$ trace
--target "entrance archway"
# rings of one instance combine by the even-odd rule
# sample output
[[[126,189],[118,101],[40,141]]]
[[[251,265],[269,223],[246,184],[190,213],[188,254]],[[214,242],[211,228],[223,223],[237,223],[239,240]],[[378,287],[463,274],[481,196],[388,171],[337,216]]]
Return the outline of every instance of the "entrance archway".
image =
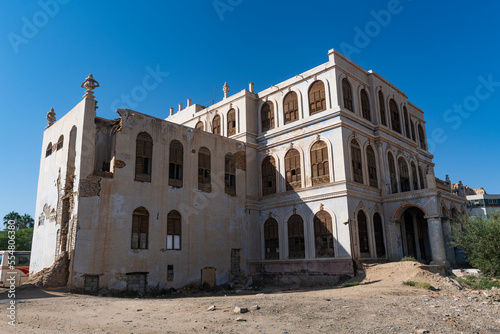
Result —
[[[430,263],[432,259],[431,246],[430,247],[428,225],[425,218],[424,219],[425,213],[420,208],[411,206],[405,209],[400,215],[400,231],[403,255],[404,256],[409,256],[413,257],[419,261],[426,263]]]

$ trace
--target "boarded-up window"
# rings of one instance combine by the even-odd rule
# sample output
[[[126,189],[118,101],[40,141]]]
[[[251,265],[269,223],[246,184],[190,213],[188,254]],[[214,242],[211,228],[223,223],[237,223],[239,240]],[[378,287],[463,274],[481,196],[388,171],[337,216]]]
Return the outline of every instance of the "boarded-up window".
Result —
[[[411,137],[412,137],[411,139],[416,142],[416,136],[414,122],[412,121],[410,121],[411,131]]]
[[[425,187],[424,178],[423,174],[422,169],[421,167],[418,168],[420,183],[420,189],[424,189]]]
[[[365,89],[362,89],[360,95],[361,101],[362,117],[368,120],[371,120],[370,110],[370,106],[369,99],[368,95]]]
[[[391,120],[392,129],[397,132],[401,134],[401,125],[400,116],[397,104],[396,103],[392,98],[389,103]]]
[[[361,153],[361,149],[358,142],[354,139],[351,143],[351,155],[352,169],[354,183],[355,182],[363,184],[362,160]]]
[[[325,91],[324,83],[319,80],[312,84],[309,93],[309,97],[310,115],[326,110],[326,106]]]
[[[221,116],[217,115],[213,118],[212,123],[212,131],[214,134],[221,135],[221,130],[220,117]]]
[[[379,109],[381,121],[382,125],[387,126],[386,115],[385,103],[384,98],[382,91],[379,91]]]
[[[235,111],[234,109],[230,109],[227,115],[227,136],[230,136],[236,134],[236,126]]]
[[[305,250],[304,227],[303,220],[300,215],[294,214],[289,218],[288,223],[288,232],[289,254],[289,259],[301,259],[305,258]]]
[[[327,144],[323,141],[318,141],[312,146],[311,151],[311,166],[312,184],[314,185],[326,183],[330,182],[329,174],[329,170],[328,151]]]
[[[285,96],[284,103],[284,123],[287,124],[295,121],[298,120],[298,98],[296,93],[294,92],[290,92]]]
[[[202,121],[198,121],[195,127],[195,128],[199,130],[204,131],[204,123]]]
[[[264,229],[265,251],[265,260],[274,260],[279,259],[279,235],[278,222],[273,218],[268,218],[264,224]]]
[[[269,101],[265,103],[264,104],[261,109],[261,117],[262,131],[266,131],[272,129],[274,129],[275,125],[274,114],[274,106],[272,102]]]
[[[404,119],[405,129],[405,133],[407,138],[411,138],[410,129],[409,121],[409,117],[408,112],[406,107],[404,105],[403,110]]]
[[[183,145],[178,141],[175,140],[170,143],[169,160],[169,182],[168,180],[170,186],[182,188],[183,184]]]
[[[235,158],[232,154],[228,153],[225,157],[225,193],[234,196],[236,195],[236,163]]]
[[[84,278],[84,293],[89,294],[97,294],[99,290],[99,276],[97,275],[85,275]]]
[[[381,217],[379,213],[375,213],[373,217],[374,234],[375,238],[376,248],[377,257],[382,258],[386,256],[383,227],[382,221]]]
[[[363,211],[359,211],[357,216],[358,234],[359,242],[359,246],[360,252],[362,257],[366,257],[370,253],[369,246],[368,227],[365,213]]]
[[[411,174],[412,180],[413,190],[418,190],[419,188],[418,184],[417,171],[416,167],[414,163],[415,162],[411,162]]]
[[[418,126],[418,132],[420,148],[424,149],[425,151],[426,147],[426,144],[425,137],[423,129],[423,128],[420,123]]]
[[[142,132],[137,136],[136,145],[136,159],[135,180],[146,182],[151,182],[152,153],[153,149],[153,141],[151,136],[147,132]]]
[[[394,157],[393,157],[392,153],[389,152],[388,155],[388,160],[390,179],[391,185],[391,189],[392,193],[397,193],[398,191],[398,186],[396,170]]]
[[[143,294],[146,292],[147,282],[147,273],[130,273],[125,275],[127,275],[127,290],[130,291],[138,292]]]
[[[61,135],[58,140],[57,145],[57,151],[63,148],[64,137],[65,136]]]
[[[404,192],[410,191],[410,182],[408,166],[405,160],[401,157],[398,159],[399,173],[400,179],[401,191]]]
[[[174,266],[172,265],[167,265],[167,281],[173,281],[174,279]]]
[[[317,258],[334,257],[334,243],[333,234],[332,219],[331,215],[327,212],[323,210],[317,213],[314,217],[314,226],[315,248],[316,256]]]
[[[276,166],[274,157],[268,156],[263,159],[262,165],[262,192],[263,196],[276,193]]]
[[[351,86],[347,79],[345,77],[342,81],[342,82],[343,104],[344,108],[350,111],[354,112],[353,103],[353,98]]]
[[[206,147],[202,147],[199,151],[198,158],[198,189],[207,192],[211,192],[211,156],[210,152]]]
[[[371,146],[369,145],[366,150],[367,159],[368,171],[369,180],[370,186],[378,188],[377,170],[375,153]]]
[[[181,250],[181,216],[179,212],[173,210],[168,213],[167,220],[167,250]]]
[[[50,142],[47,147],[46,152],[46,157],[50,156],[52,154],[52,150],[53,146],[51,142]]]
[[[132,231],[131,242],[131,249],[148,249],[148,238],[149,218],[149,214],[147,210],[143,207],[138,207],[133,213]]]
[[[298,150],[294,149],[290,149],[285,156],[285,162],[286,184],[286,189],[287,191],[301,188],[301,178],[300,155]]]

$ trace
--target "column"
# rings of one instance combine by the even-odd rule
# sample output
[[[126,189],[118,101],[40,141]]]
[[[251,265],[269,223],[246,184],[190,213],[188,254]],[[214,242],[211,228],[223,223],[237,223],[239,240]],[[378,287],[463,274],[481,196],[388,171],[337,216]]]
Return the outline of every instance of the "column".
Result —
[[[443,217],[442,220],[443,221],[442,226],[444,240],[445,244],[445,248],[446,256],[451,265],[452,266],[456,266],[455,251],[453,245],[450,243],[453,241],[451,229],[450,219],[447,217]]]
[[[432,256],[432,265],[440,265],[449,266],[446,257],[445,245],[444,241],[442,224],[439,215],[434,217],[424,217],[427,219],[428,227],[429,239],[431,248]]]

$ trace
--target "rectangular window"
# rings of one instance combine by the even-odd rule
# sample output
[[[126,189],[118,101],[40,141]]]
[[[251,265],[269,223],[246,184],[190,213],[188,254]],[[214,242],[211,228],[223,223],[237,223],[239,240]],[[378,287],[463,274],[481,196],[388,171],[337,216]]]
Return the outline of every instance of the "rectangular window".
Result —
[[[174,269],[173,265],[168,265],[167,268],[167,281],[173,281],[174,275]]]

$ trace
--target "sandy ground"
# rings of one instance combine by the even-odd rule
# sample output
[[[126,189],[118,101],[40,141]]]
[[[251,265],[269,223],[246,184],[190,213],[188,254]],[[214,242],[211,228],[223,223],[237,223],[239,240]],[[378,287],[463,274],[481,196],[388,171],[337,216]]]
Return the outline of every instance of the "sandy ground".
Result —
[[[328,287],[317,289],[281,291],[277,289],[264,289],[258,292],[246,292],[218,296],[208,295],[198,296],[180,295],[173,298],[145,299],[134,299],[98,297],[42,290],[31,287],[21,287],[18,292],[15,328],[8,326],[6,317],[8,302],[5,292],[0,294],[0,313],[3,323],[0,327],[0,333],[267,333],[427,333],[500,333],[500,295],[497,290],[484,292],[460,289],[447,278],[422,270],[414,263],[405,262],[371,266],[358,280],[362,280],[360,285],[346,288]],[[401,285],[404,280],[428,281],[440,291],[431,291]],[[233,313],[235,306],[246,307],[250,311],[241,315]],[[215,311],[206,310],[215,304]]]

